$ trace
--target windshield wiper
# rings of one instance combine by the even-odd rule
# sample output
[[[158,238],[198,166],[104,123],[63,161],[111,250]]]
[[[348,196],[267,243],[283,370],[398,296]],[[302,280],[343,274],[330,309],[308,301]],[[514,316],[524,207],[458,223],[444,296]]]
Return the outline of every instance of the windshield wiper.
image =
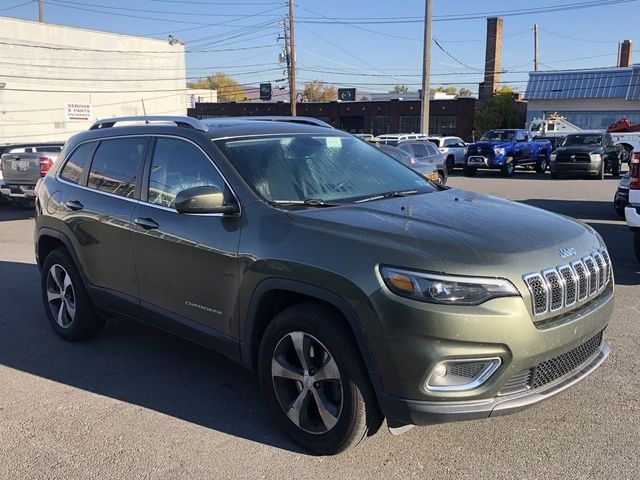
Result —
[[[395,191],[391,191],[383,193],[373,196],[357,200],[355,203],[361,203],[381,199],[387,198],[404,197],[410,195],[418,194],[418,190],[413,190]]]
[[[310,199],[298,200],[273,200],[269,202],[274,205],[285,206],[294,206],[301,205],[299,206],[320,207],[318,208],[327,207],[332,207],[341,205],[343,204],[337,203],[327,202],[321,199],[309,198]]]

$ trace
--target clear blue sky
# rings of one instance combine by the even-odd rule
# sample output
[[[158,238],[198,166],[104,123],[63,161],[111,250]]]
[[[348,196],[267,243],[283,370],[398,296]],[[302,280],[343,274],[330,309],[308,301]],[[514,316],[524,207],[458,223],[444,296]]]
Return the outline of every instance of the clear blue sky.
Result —
[[[166,39],[170,32],[187,44],[187,77],[197,77],[213,71],[224,71],[245,84],[283,78],[283,71],[276,58],[283,44],[277,39],[282,30],[281,21],[286,9],[284,0],[76,0],[46,0],[44,9],[46,22]],[[386,91],[394,84],[406,84],[416,90],[420,81],[423,27],[421,23],[371,24],[346,25],[327,19],[360,20],[399,17],[420,18],[424,12],[424,0],[385,1],[381,0],[296,0],[296,15],[299,19],[296,32],[300,84],[307,80],[320,79],[341,86],[357,86],[360,91]],[[543,69],[585,68],[615,65],[618,42],[627,38],[634,39],[634,33],[640,31],[640,0],[582,9],[504,17],[503,69],[511,72],[502,75],[501,80],[524,92],[528,70],[533,69],[533,23],[540,25],[540,59]],[[486,20],[443,21],[443,16],[477,13],[485,14],[578,4],[577,0],[502,1],[492,0],[433,0],[433,34],[437,41],[454,59],[432,44],[432,83],[437,84],[451,83],[477,92],[477,84],[482,77]],[[37,20],[37,1],[0,0],[0,15]],[[640,35],[636,35],[633,58],[640,63]],[[331,23],[311,23],[319,20]]]

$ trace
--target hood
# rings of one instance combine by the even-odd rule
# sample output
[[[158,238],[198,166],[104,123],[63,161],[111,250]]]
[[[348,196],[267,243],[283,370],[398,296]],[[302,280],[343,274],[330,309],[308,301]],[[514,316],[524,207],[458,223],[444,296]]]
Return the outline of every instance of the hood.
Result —
[[[481,148],[483,147],[492,149],[502,147],[508,147],[513,143],[509,141],[479,141],[475,142],[468,147],[470,150],[473,147]]]
[[[519,203],[455,189],[432,193],[322,209],[290,211],[289,215],[293,220],[332,235],[342,235],[352,242],[359,242],[358,250],[382,263],[453,274],[500,276],[519,278],[524,274],[572,261],[599,247],[601,242],[594,230],[578,221]],[[561,259],[559,249],[576,248],[576,257]]]
[[[596,145],[576,145],[574,146],[569,146],[559,147],[556,149],[556,153],[568,152],[569,153],[603,153],[604,150],[602,146]]]

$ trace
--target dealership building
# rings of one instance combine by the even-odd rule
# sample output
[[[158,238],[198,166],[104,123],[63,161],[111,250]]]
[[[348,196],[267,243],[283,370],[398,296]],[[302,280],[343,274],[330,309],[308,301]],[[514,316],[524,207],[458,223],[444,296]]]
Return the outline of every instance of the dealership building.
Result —
[[[169,43],[162,40],[0,17],[0,144],[33,141],[67,140],[72,134],[86,129],[95,119],[115,116],[151,114],[184,115],[189,102],[186,89],[185,57],[184,46],[178,42]]]

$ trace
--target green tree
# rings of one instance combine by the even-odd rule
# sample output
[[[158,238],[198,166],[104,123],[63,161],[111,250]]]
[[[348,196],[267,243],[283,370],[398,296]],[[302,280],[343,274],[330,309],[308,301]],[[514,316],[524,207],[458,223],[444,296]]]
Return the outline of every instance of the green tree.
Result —
[[[398,94],[407,93],[409,92],[409,88],[405,85],[397,85],[393,87],[393,89],[388,93],[393,93]]]
[[[315,80],[310,82],[306,82],[304,85],[303,95],[308,102],[324,102],[337,100],[337,89],[333,86],[326,85],[323,81]]]
[[[429,89],[433,92],[438,92],[445,93],[451,95],[456,95],[457,93],[457,88],[454,86],[449,86],[443,87],[445,86],[441,86]]]
[[[461,88],[458,92],[457,95],[460,97],[468,97],[472,95],[472,91],[469,89],[465,88]]]
[[[515,105],[516,101],[514,92],[509,86],[504,86],[499,90],[485,103],[476,111],[474,119],[474,130],[480,135],[489,130],[497,128],[513,128],[516,121]]]
[[[222,72],[217,72],[213,74],[189,84],[189,88],[196,89],[210,89],[217,90],[218,97],[218,101],[240,101],[246,99],[246,92],[238,82]]]

